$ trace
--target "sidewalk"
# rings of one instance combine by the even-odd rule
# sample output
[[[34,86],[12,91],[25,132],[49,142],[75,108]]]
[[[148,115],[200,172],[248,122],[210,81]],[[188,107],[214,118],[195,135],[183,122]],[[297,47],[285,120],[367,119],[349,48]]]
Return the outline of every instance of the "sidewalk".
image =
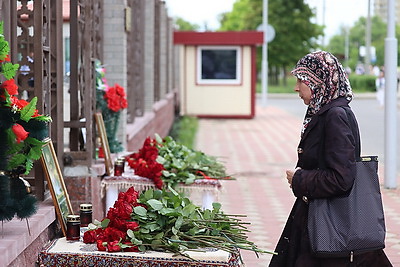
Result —
[[[223,190],[220,194],[219,200],[225,213],[232,214],[244,214],[248,216],[242,220],[252,223],[248,227],[251,232],[248,237],[262,249],[273,251],[282,231],[285,222],[295,199],[285,179],[285,169],[294,168],[297,158],[296,151],[300,136],[300,128],[302,121],[285,111],[273,106],[265,107],[257,106],[255,118],[250,120],[240,119],[200,119],[196,148],[208,154],[219,157],[226,165],[228,173],[237,178],[233,181],[223,181]],[[400,212],[399,208],[400,200],[400,190],[382,189],[387,232],[385,251],[394,266],[400,266]],[[267,266],[271,258],[269,254],[262,255],[258,258],[253,252],[241,251],[246,267]],[[379,170],[384,170],[381,165]]]

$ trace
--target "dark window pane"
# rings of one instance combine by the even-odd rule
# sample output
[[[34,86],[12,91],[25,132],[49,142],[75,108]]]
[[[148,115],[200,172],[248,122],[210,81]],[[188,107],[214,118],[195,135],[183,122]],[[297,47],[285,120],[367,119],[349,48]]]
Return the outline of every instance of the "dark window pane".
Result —
[[[222,50],[218,49],[213,50],[211,49],[203,49],[201,52],[201,79],[214,79],[231,80],[237,79],[237,49],[226,49]]]

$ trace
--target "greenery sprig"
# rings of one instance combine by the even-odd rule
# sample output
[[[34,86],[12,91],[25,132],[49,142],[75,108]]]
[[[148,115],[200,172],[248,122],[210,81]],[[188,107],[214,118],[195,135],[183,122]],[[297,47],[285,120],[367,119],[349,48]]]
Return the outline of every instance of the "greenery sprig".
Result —
[[[173,187],[180,183],[191,184],[197,179],[211,178],[214,179],[235,179],[226,173],[226,167],[216,157],[208,155],[201,151],[191,149],[175,141],[172,137],[168,136],[163,139],[158,135],[156,133],[155,138],[157,142],[158,153],[157,162],[162,164],[165,168],[162,172],[162,179],[164,183]]]
[[[243,222],[240,217],[246,217],[242,215],[231,215],[223,213],[219,203],[213,203],[213,208],[204,210],[192,203],[190,199],[170,188],[161,190],[148,189],[140,194],[131,187],[125,192],[121,192],[113,207],[108,210],[107,217],[100,222],[89,225],[89,230],[84,233],[83,239],[84,243],[96,243],[99,250],[112,252],[123,251],[156,251],[169,252],[190,258],[188,252],[192,250],[213,248],[235,254],[240,255],[240,250],[249,250],[257,253],[274,253],[258,248],[247,236],[249,223]]]
[[[138,231],[128,230],[128,235],[131,239],[132,244],[137,245],[140,251],[155,250],[168,251],[187,256],[184,252],[189,250],[201,248],[214,248],[232,253],[238,253],[238,249],[250,250],[256,253],[273,253],[258,248],[254,243],[248,240],[247,235],[249,231],[246,226],[250,223],[242,222],[238,217],[246,217],[242,215],[229,215],[222,212],[220,203],[213,203],[213,210],[204,210],[192,203],[189,199],[170,188],[170,191],[149,189],[139,196],[138,203],[144,204],[147,208],[140,206],[135,207],[131,216],[133,220],[139,222],[140,228]]]

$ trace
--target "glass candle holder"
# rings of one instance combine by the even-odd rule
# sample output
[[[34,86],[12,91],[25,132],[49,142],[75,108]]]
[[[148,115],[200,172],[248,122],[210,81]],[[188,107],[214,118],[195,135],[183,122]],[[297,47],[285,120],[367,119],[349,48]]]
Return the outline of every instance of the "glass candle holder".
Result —
[[[75,241],[79,240],[80,236],[80,216],[78,215],[68,215],[67,218],[67,232],[66,239],[68,240]]]
[[[114,166],[114,176],[121,176],[124,170],[124,162],[120,160],[116,160]]]
[[[88,224],[92,223],[92,204],[81,204],[80,207],[80,226],[83,227],[87,227],[88,225]]]
[[[125,172],[125,164],[126,160],[125,157],[119,157],[118,160],[119,161],[123,162],[122,163],[122,172]]]

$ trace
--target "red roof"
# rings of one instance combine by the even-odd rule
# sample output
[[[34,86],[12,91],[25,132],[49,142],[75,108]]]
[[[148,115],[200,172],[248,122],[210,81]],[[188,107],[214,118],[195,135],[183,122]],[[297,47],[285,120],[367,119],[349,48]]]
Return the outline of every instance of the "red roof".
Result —
[[[221,32],[193,32],[176,31],[174,34],[174,44],[197,45],[254,45],[263,43],[263,33],[258,31],[241,31],[233,32],[235,31]]]

